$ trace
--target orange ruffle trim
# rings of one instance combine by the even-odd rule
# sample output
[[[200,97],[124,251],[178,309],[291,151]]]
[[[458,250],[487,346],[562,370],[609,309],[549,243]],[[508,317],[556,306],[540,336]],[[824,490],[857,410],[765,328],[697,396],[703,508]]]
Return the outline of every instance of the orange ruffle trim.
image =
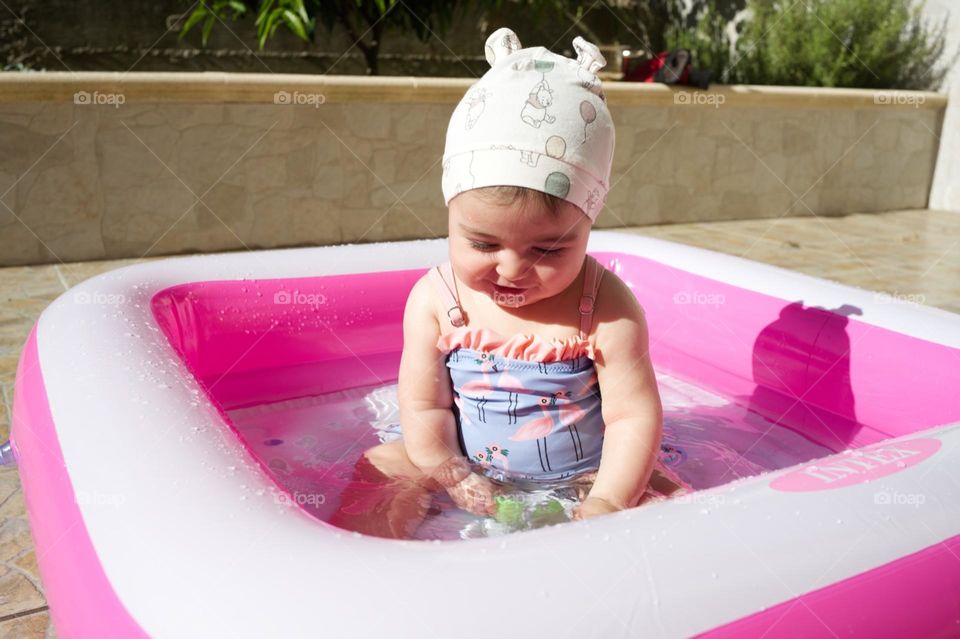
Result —
[[[576,336],[563,339],[554,338],[548,339],[538,335],[518,334],[508,338],[489,329],[476,329],[468,327],[461,327],[439,338],[436,345],[444,353],[460,348],[486,352],[506,358],[547,363],[572,359],[581,356],[585,356],[592,360],[596,359],[593,345],[586,339]]]

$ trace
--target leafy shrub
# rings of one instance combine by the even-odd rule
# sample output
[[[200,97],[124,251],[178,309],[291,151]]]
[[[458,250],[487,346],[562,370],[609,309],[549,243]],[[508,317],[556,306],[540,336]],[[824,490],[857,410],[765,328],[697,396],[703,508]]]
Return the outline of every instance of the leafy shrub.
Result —
[[[935,89],[939,87],[950,65],[956,57],[944,66],[936,66],[945,49],[946,22],[935,30],[929,30],[920,18],[921,5],[915,5],[909,0],[750,0],[748,7],[752,14],[736,43],[736,53],[725,70],[728,81],[739,83],[892,89]]]
[[[727,74],[730,67],[733,47],[728,31],[731,20],[720,11],[713,0],[698,6],[694,5],[692,13],[683,22],[675,21],[667,30],[666,44],[670,49],[685,48],[693,52],[693,68],[713,71],[712,82],[728,83]],[[692,28],[684,24],[694,24]]]

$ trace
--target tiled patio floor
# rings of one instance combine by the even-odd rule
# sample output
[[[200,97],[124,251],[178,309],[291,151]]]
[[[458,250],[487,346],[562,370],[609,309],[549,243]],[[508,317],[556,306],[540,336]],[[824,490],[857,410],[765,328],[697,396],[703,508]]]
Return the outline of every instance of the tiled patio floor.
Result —
[[[867,289],[885,292],[960,314],[960,213],[913,210],[881,214],[862,214],[831,218],[792,218],[638,227],[618,230],[642,234],[736,255]],[[0,476],[0,637],[54,637],[38,572],[16,468],[2,468]],[[27,267],[0,268],[0,388],[4,410],[0,411],[0,441],[7,440],[16,363],[27,334],[42,310],[67,289],[94,275],[130,264],[138,260],[113,261]]]

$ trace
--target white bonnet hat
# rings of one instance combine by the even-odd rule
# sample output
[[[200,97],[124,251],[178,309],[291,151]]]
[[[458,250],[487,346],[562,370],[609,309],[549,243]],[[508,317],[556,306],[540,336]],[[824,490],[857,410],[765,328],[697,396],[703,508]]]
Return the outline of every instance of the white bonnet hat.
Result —
[[[501,185],[519,186],[537,190],[562,198],[580,207],[593,224],[606,200],[613,156],[615,131],[597,73],[607,64],[598,47],[578,36],[573,41],[577,60],[552,53],[543,47],[522,48],[516,34],[508,28],[500,28],[486,40],[485,53],[491,69],[470,88],[455,109],[448,125],[443,163],[442,188],[446,204],[460,192],[481,187]]]

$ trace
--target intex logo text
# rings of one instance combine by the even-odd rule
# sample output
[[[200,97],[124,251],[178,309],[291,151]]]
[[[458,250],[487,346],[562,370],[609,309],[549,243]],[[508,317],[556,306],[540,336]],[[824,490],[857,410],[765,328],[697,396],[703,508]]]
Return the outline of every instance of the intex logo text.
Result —
[[[941,448],[941,440],[929,438],[918,438],[897,443],[881,444],[858,450],[850,450],[796,470],[788,472],[774,479],[769,485],[772,489],[790,492],[803,492],[845,487],[896,473],[926,460]]]

